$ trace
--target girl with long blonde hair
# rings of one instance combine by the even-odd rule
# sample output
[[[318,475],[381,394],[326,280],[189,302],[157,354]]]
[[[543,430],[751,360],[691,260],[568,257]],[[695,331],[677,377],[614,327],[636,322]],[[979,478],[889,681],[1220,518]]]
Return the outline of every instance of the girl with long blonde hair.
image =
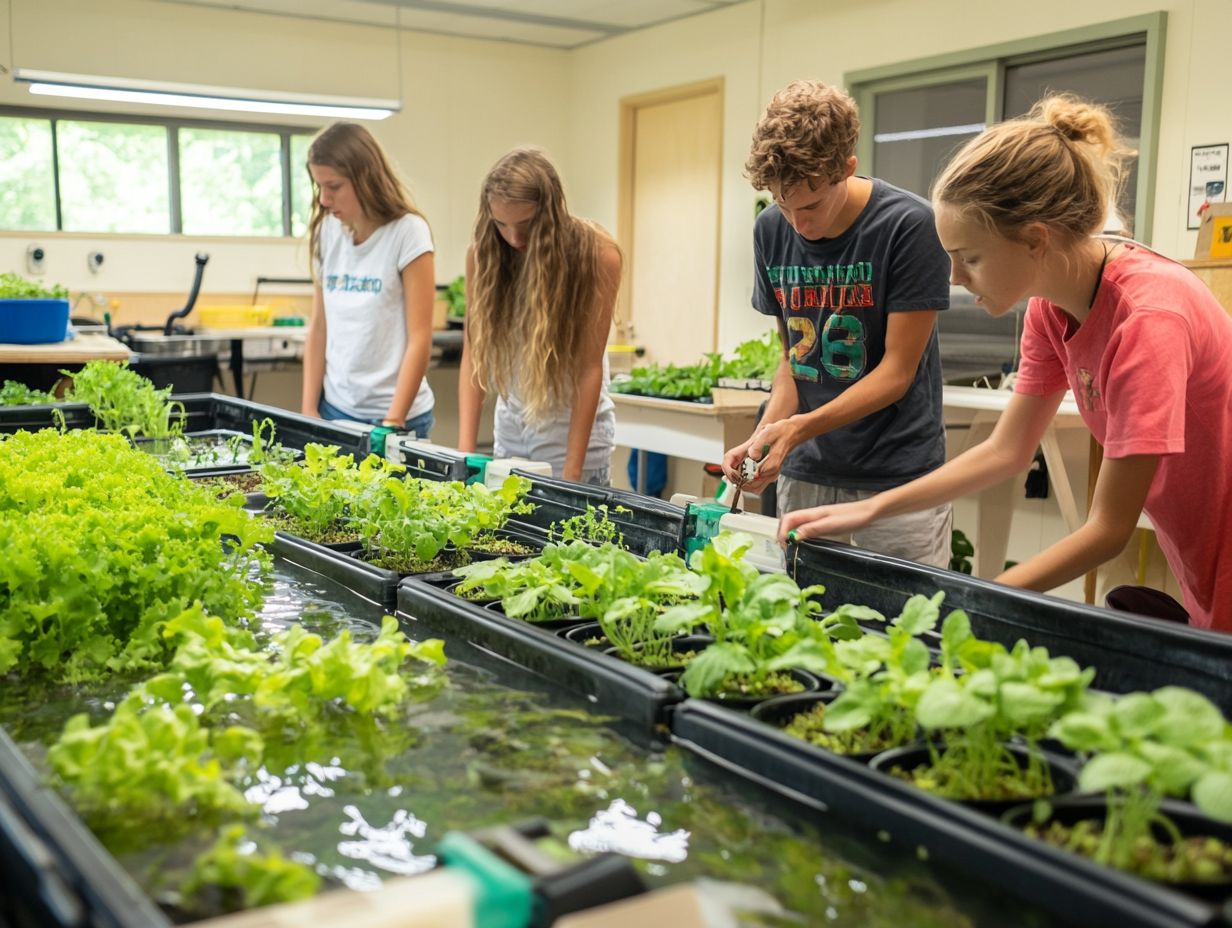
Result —
[[[314,192],[309,238],[315,286],[312,313],[306,335],[301,410],[307,415],[385,425],[427,438],[433,423],[434,397],[425,377],[431,351],[432,308],[435,296],[434,248],[429,227],[381,146],[365,127],[341,121],[326,128],[311,143],[306,162]]]
[[[1043,592],[1080,576],[1122,552],[1145,508],[1182,590],[1184,608],[1159,591],[1120,587],[1107,596],[1109,606],[1232,632],[1232,445],[1232,319],[1190,270],[1132,241],[1100,235],[1123,174],[1124,156],[1108,110],[1066,95],[1041,100],[1027,116],[991,127],[963,147],[933,185],[938,235],[952,260],[952,281],[974,293],[989,315],[1000,316],[1029,296],[1014,394],[989,439],[926,476],[867,500],[792,513],[781,521],[785,537],[820,537],[890,514],[916,510],[994,485],[1027,469],[1068,387],[1104,456],[1086,522],[1078,530],[997,577],[1001,582]]]
[[[473,238],[466,257],[466,322],[459,388],[460,450],[475,450],[480,412],[487,391],[497,393],[494,434],[496,457],[520,457],[551,463],[555,476],[603,485],[610,483],[610,459],[614,444],[614,406],[607,392],[606,345],[621,274],[621,253],[611,237],[597,225],[570,215],[558,174],[546,156],[536,149],[518,148],[502,157],[484,179]]]

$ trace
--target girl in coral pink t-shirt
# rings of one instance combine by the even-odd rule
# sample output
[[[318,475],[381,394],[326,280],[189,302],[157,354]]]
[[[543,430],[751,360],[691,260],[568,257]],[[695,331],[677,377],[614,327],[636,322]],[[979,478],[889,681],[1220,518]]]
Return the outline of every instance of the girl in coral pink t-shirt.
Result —
[[[1054,97],[1039,102],[1028,116],[992,127],[962,148],[933,186],[938,233],[952,260],[952,280],[975,294],[988,313],[997,317],[1030,296],[1015,394],[990,438],[927,476],[864,501],[807,510],[784,517],[781,530],[802,537],[834,535],[887,516],[931,506],[999,482],[1026,469],[1067,388],[1073,389],[1085,422],[1105,452],[1086,523],[1072,534],[999,576],[1000,582],[1044,591],[1082,575],[1120,553],[1132,536],[1141,510],[1149,514],[1166,557],[1182,588],[1191,625],[1232,632],[1232,453],[1232,319],[1191,271],[1132,242],[1098,236],[1120,180],[1120,151],[1107,110],[1069,97]]]

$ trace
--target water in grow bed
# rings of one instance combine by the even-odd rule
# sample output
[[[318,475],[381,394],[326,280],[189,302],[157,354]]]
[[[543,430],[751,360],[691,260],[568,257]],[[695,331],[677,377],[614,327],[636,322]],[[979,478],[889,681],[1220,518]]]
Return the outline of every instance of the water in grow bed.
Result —
[[[740,911],[742,924],[898,926],[1049,925],[1026,906],[1003,907],[985,891],[877,840],[734,780],[676,747],[657,751],[638,745],[576,700],[536,691],[533,683],[461,642],[446,642],[447,682],[422,701],[409,703],[400,724],[338,729],[314,745],[295,744],[284,759],[268,762],[243,785],[247,799],[262,810],[250,829],[317,870],[329,883],[366,891],[392,875],[414,874],[433,867],[432,845],[449,830],[466,830],[543,816],[550,822],[555,844],[579,854],[611,849],[628,855],[652,885],[706,878],[708,899],[727,899]],[[328,637],[347,627],[358,637],[374,636],[382,614],[374,606],[318,576],[280,560],[271,581],[262,619],[271,633],[297,620]],[[53,687],[7,680],[0,720],[38,767],[67,717],[84,709],[100,721],[133,682],[119,679],[85,687]],[[100,837],[153,899],[172,904],[195,856],[211,845],[217,830],[170,827],[159,832],[112,832]]]

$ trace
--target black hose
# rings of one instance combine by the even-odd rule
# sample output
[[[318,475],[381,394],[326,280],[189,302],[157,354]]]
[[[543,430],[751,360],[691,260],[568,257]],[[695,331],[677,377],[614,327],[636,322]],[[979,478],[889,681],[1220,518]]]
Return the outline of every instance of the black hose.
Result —
[[[194,280],[185,306],[169,315],[164,326],[163,334],[169,337],[172,333],[175,321],[188,315],[193,308],[198,296],[205,266],[209,259],[208,255],[204,253],[197,253],[195,257],[196,266]]]

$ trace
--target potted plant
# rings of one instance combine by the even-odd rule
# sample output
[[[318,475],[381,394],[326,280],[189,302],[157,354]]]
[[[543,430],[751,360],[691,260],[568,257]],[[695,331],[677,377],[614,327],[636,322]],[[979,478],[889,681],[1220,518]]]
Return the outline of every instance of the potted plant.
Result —
[[[973,637],[967,615],[957,610],[948,615],[942,627],[941,665],[919,694],[914,717],[929,740],[921,748],[892,750],[874,760],[874,766],[936,794],[976,804],[988,811],[1003,811],[1009,804],[1026,799],[1053,795],[1066,772],[1064,766],[1047,757],[1038,745],[1056,719],[1080,705],[1095,672],[1066,657],[1051,657],[1047,650],[1020,641],[1011,649]]]
[[[931,653],[919,636],[937,625],[944,593],[939,592],[931,598],[918,594],[909,598],[900,614],[889,623],[886,635],[868,634],[856,639],[836,641],[834,651],[839,666],[834,673],[844,687],[836,694],[817,694],[775,707],[765,703],[754,714],[766,721],[778,716],[787,733],[834,752],[868,760],[875,754],[916,740],[915,706],[929,681]],[[846,605],[839,607],[857,619],[885,621],[883,615],[867,607]],[[781,713],[784,709],[791,713],[784,718]]]
[[[1102,694],[1088,694],[1082,705],[1055,721],[1050,733],[1069,747],[1090,757],[1078,776],[1081,790],[1103,794],[1103,808],[1042,804],[1016,811],[1014,819],[1021,823],[1028,818],[1027,832],[1045,841],[1108,865],[1162,882],[1194,886],[1232,883],[1232,779],[1232,742],[1227,721],[1207,698],[1183,687],[1165,687],[1150,693],[1133,693],[1115,699]],[[1193,807],[1167,803],[1167,797],[1191,800]]]
[[[681,677],[681,684],[690,695],[724,700],[742,706],[780,694],[818,687],[808,672],[830,674],[838,667],[833,640],[863,635],[852,613],[837,611],[823,617],[816,597],[825,590],[821,585],[802,588],[782,574],[761,574],[743,558],[753,541],[745,534],[724,532],[691,557],[691,567],[707,580],[696,601],[668,608],[654,624],[657,630],[679,634],[705,625],[716,641],[692,660]]]

